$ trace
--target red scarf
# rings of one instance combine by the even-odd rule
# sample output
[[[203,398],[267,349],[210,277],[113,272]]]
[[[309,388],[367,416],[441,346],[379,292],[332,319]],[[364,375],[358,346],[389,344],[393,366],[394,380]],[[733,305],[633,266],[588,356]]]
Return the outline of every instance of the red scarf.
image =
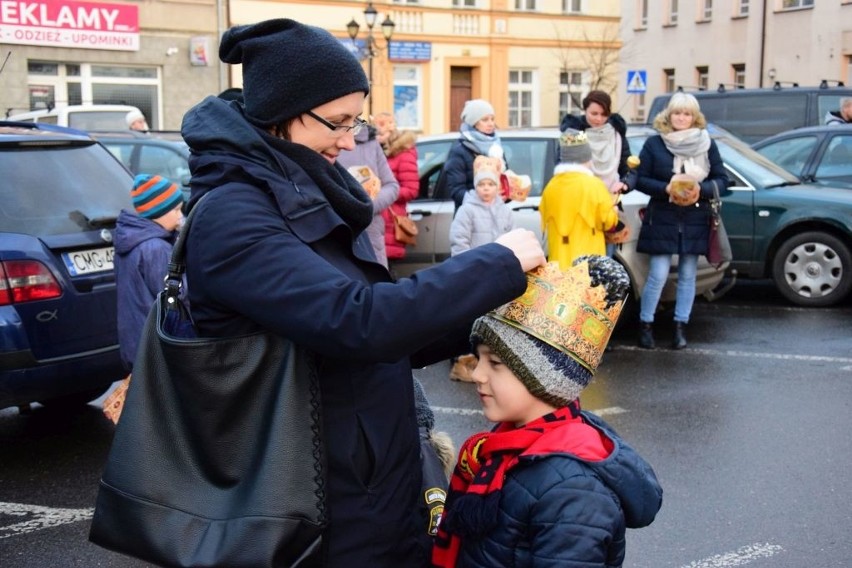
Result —
[[[549,441],[538,444],[543,435],[572,422],[587,429],[580,414],[579,400],[518,428],[510,423],[499,423],[492,432],[474,434],[461,447],[457,464],[451,478],[445,512],[439,526],[432,557],[432,565],[436,567],[451,568],[455,566],[462,538],[466,536],[483,536],[496,524],[501,489],[507,472],[518,463],[520,456],[525,453],[543,454],[566,450],[565,439],[561,436]],[[579,440],[579,446],[569,451],[589,459],[605,459],[613,449],[612,442],[605,437],[594,436],[588,445],[584,440]]]

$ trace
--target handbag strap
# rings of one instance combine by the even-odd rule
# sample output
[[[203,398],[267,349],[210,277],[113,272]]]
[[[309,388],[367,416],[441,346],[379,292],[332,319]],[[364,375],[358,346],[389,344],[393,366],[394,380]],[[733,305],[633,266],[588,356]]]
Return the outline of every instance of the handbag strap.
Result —
[[[194,205],[187,216],[184,224],[180,231],[173,247],[168,268],[168,272],[165,278],[165,285],[164,290],[166,298],[166,304],[167,308],[173,308],[177,306],[176,302],[183,285],[183,276],[186,270],[185,261],[185,242],[188,235],[193,218],[201,203],[209,193],[205,193]]]
[[[713,188],[713,197],[710,201],[710,205],[711,211],[712,216],[718,218],[720,215],[722,203],[718,186],[718,183],[716,179],[710,180]]]

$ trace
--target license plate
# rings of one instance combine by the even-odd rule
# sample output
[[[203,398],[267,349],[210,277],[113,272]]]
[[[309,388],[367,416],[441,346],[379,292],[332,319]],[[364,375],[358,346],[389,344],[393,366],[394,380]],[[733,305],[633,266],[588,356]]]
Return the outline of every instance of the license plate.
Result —
[[[109,271],[114,269],[113,259],[114,255],[114,247],[103,247],[105,248],[83,250],[64,253],[61,255],[69,273],[73,276]]]

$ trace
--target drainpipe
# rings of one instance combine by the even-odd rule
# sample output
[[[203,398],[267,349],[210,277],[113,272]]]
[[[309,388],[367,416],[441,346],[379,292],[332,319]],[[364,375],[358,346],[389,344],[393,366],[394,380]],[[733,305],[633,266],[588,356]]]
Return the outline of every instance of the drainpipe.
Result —
[[[761,41],[760,52],[759,75],[759,84],[758,86],[762,88],[764,85],[764,72],[766,41],[766,24],[767,4],[767,0],[763,0],[762,6],[761,25]]]

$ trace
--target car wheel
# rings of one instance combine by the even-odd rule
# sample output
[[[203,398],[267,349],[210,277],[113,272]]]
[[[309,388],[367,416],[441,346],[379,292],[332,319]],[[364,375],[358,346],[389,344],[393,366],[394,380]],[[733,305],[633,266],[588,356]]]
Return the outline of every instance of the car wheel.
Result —
[[[65,409],[72,409],[85,406],[87,403],[100,397],[110,389],[111,385],[81,392],[52,398],[39,401],[45,407],[58,410]]]
[[[852,255],[846,245],[834,236],[821,232],[808,232],[794,236],[783,243],[773,260],[773,278],[776,286],[783,296],[795,304],[814,307],[833,305],[843,299],[852,288]]]

